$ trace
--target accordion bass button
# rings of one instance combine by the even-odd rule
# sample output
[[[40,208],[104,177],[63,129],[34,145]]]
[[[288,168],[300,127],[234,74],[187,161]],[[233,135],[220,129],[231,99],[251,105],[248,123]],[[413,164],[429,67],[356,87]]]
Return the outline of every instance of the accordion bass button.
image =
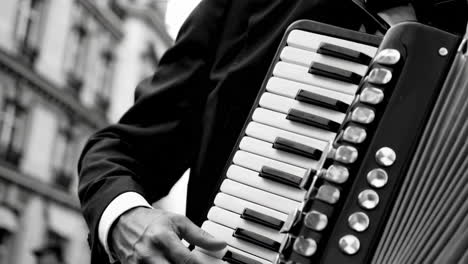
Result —
[[[306,227],[316,231],[321,231],[325,229],[328,223],[328,218],[326,215],[314,210],[312,210],[305,215],[304,220],[304,224]]]
[[[365,209],[371,210],[376,208],[379,203],[379,196],[375,191],[370,189],[365,189],[367,190],[363,190],[358,196],[358,201],[360,206]]]
[[[311,238],[305,238],[301,236],[296,238],[293,244],[293,250],[299,254],[308,257],[314,255],[317,249],[317,244],[315,240]]]
[[[370,185],[375,188],[381,188],[383,187],[387,184],[388,180],[388,175],[386,171],[382,169],[372,169],[367,175],[367,180]]]
[[[376,153],[376,160],[379,165],[387,167],[393,165],[396,159],[396,154],[394,150],[388,147],[382,147],[384,148],[380,148]]]
[[[401,55],[399,51],[395,49],[383,49],[383,50],[379,52],[375,58],[375,62],[380,64],[389,65],[394,65],[398,63],[400,61]]]
[[[359,99],[362,102],[374,105],[378,104],[382,102],[384,98],[384,94],[382,90],[374,87],[372,87],[368,86],[370,87],[365,87],[360,94]]]
[[[375,112],[371,109],[367,107],[362,106],[358,106],[352,111],[351,116],[351,120],[360,123],[365,124],[369,124],[374,121],[375,117]]]
[[[370,222],[369,218],[366,213],[360,212],[356,212],[352,214],[351,214],[348,219],[348,223],[351,229],[352,229],[358,232],[362,232],[366,230],[368,227]]]
[[[392,79],[392,73],[390,70],[383,68],[375,68],[370,71],[370,72],[367,79],[368,82],[371,83],[379,85],[384,85],[389,83]]]
[[[360,247],[360,242],[358,238],[356,236],[352,235],[346,235],[342,237],[341,237],[339,241],[339,247],[345,254],[352,255],[356,254],[359,251]]]
[[[355,126],[348,126],[344,131],[343,135],[343,139],[348,142],[357,144],[361,143],[366,139],[367,135],[366,131],[363,128]]]

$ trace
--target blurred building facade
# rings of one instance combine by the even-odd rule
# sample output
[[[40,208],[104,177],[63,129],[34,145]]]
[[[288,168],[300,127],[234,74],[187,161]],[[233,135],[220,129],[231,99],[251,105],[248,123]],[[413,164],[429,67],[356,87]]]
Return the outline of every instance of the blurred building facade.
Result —
[[[60,251],[67,264],[80,264],[89,263],[89,249],[86,240],[87,228],[80,214],[77,192],[76,161],[86,140],[93,131],[117,119],[133,100],[133,89],[138,82],[153,71],[162,53],[173,43],[165,31],[163,20],[164,2],[115,0],[2,0],[0,11],[0,264],[34,264],[37,260],[38,251],[52,246],[54,252]]]

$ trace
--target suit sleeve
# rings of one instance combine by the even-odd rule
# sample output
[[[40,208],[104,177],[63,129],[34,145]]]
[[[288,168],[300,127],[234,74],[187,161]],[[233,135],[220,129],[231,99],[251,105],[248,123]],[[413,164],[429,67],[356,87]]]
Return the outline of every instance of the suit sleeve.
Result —
[[[151,78],[141,83],[138,88],[138,98],[132,107],[117,124],[105,128],[94,134],[88,141],[81,155],[78,167],[80,177],[78,192],[84,216],[90,230],[89,242],[92,248],[92,263],[101,263],[106,257],[98,238],[97,226],[103,211],[114,198],[125,192],[137,192],[151,202],[165,196],[173,185],[192,162],[197,148],[201,114],[205,104],[209,82],[209,72],[220,33],[223,27],[227,0],[203,0],[192,13],[182,27],[175,45],[163,56],[156,72]]]

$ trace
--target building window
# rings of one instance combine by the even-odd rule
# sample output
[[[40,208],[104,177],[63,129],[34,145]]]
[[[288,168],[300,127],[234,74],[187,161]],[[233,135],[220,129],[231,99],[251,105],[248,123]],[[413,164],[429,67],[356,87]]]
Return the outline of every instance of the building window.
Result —
[[[31,63],[33,63],[37,57],[43,31],[45,18],[46,0],[19,0],[16,23],[15,34],[15,38],[18,44],[20,53]]]
[[[90,36],[88,26],[90,16],[82,5],[76,2],[75,3],[72,19],[73,21],[73,25],[69,35],[66,53],[65,54],[65,63],[64,67],[67,75],[67,80],[70,87],[75,94],[76,95],[80,93],[83,85],[90,42]]]
[[[67,239],[55,232],[49,229],[46,234],[46,241],[44,245],[39,248],[34,250],[33,252],[36,257],[36,262],[39,264],[61,264],[65,263],[65,249],[68,243]]]
[[[101,63],[99,72],[98,77],[98,84],[96,94],[96,105],[98,109],[106,113],[110,105],[109,105],[113,82],[115,65],[115,60],[113,50],[112,48],[108,48],[102,52],[101,57]]]
[[[73,126],[70,122],[66,123],[65,122],[61,124],[58,130],[52,155],[52,170],[54,174],[53,184],[64,191],[69,191],[74,177],[74,173],[76,165],[76,152],[78,151],[76,147],[76,143],[73,131]]]
[[[9,253],[11,249],[10,246],[11,243],[10,242],[12,237],[12,233],[8,230],[1,227],[0,228],[0,263],[9,263],[10,254]]]
[[[21,90],[19,86],[15,89],[6,89],[6,93],[0,94],[0,158],[16,166],[18,166],[21,159],[25,141],[27,120],[27,108],[21,101]]]

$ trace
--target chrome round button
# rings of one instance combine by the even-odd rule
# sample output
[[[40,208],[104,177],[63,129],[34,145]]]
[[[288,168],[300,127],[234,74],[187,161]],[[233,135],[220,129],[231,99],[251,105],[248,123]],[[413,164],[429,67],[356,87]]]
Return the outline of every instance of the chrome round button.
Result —
[[[375,118],[375,112],[371,109],[367,107],[359,106],[352,111],[351,116],[351,120],[359,123],[366,124],[370,124]]]
[[[369,83],[377,84],[379,85],[383,85],[387,84],[391,81],[392,77],[392,73],[390,70],[383,68],[373,68],[369,74],[368,79],[367,79]]]
[[[328,219],[326,215],[314,210],[312,210],[305,215],[304,220],[304,225],[312,230],[321,231],[326,227],[328,223]]]
[[[358,195],[358,201],[360,206],[365,209],[371,210],[375,208],[376,208],[379,203],[379,196],[375,191],[370,189],[367,189],[363,191]]]
[[[293,250],[299,254],[308,257],[314,255],[317,249],[317,244],[315,240],[311,238],[305,238],[301,236],[296,238],[293,244]]]
[[[349,177],[349,172],[347,168],[343,166],[337,165],[331,165],[327,170],[324,177],[329,181],[341,184],[347,181]]]
[[[444,56],[448,55],[448,51],[447,48],[443,47],[439,49],[439,54],[440,56]]]
[[[388,65],[392,65],[396,64],[400,60],[401,56],[400,52],[398,50],[394,49],[384,49],[378,53],[375,59],[375,62],[382,64]]]
[[[369,218],[366,213],[360,212],[356,212],[349,216],[348,221],[349,226],[354,230],[358,232],[362,232],[366,230],[368,227],[370,222]]]
[[[363,142],[366,139],[367,135],[366,130],[360,127],[354,126],[347,126],[343,133],[343,139],[347,141],[347,142],[354,143],[358,144]]]
[[[360,247],[360,242],[358,238],[356,236],[352,235],[346,235],[339,239],[339,247],[345,254],[352,255],[356,254],[359,251]]]
[[[360,101],[366,103],[374,105],[378,104],[382,102],[384,98],[384,94],[382,90],[377,88],[371,87],[367,87],[363,89],[359,97]]]
[[[343,145],[344,146],[339,146],[336,150],[334,157],[335,159],[336,160],[343,163],[348,164],[354,163],[358,157],[358,153],[357,149],[351,146]]]
[[[328,184],[323,184],[325,185],[320,186],[317,192],[316,197],[318,199],[322,201],[326,202],[330,204],[334,204],[337,203],[341,195],[339,189],[333,186]]]
[[[380,148],[376,153],[376,160],[379,165],[387,167],[393,165],[396,159],[396,154],[394,150],[388,147],[382,147],[384,148]]]
[[[382,169],[378,168],[379,169],[374,169],[370,171],[367,175],[367,180],[370,185],[375,188],[381,188],[385,186],[387,184],[388,180],[388,175],[386,171]]]

